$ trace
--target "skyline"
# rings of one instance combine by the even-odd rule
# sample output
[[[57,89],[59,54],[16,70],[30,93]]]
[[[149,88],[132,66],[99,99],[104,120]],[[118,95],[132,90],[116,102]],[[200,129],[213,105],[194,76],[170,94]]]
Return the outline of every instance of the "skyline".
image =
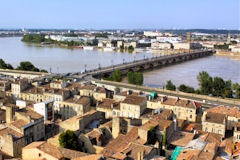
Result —
[[[23,0],[20,2],[17,0],[10,0],[8,1],[4,1],[0,7],[0,28],[8,28],[12,29],[21,28],[32,28],[47,29],[51,28],[58,29],[215,29],[240,30],[239,20],[240,16],[239,4],[239,0],[224,1],[226,0],[202,0],[201,2],[197,2],[189,0],[184,0],[180,2],[176,0],[167,1],[159,1],[155,0],[147,1],[143,0],[121,1],[117,1],[113,2],[109,0],[105,0],[101,1],[93,0],[86,2],[80,2],[76,0],[63,0],[60,2],[56,0],[46,1],[48,0],[43,0],[39,2],[27,0]],[[205,12],[194,12],[200,8]]]

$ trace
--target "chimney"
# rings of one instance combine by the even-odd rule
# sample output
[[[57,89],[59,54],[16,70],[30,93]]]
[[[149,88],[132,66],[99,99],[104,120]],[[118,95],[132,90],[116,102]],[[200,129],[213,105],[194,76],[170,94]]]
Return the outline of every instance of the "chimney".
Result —
[[[173,121],[174,123],[174,131],[177,131],[177,121],[176,116]]]
[[[137,160],[143,160],[143,151],[139,151],[137,155]]]
[[[11,123],[13,120],[13,107],[11,106],[7,106],[6,109],[6,123]]]

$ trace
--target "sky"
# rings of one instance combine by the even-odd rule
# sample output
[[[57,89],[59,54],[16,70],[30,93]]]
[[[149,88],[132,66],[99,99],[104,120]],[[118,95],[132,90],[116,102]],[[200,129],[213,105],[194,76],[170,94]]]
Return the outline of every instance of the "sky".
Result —
[[[0,28],[35,28],[48,29],[52,28],[59,29],[201,29],[240,29],[240,0],[1,0],[0,5]]]

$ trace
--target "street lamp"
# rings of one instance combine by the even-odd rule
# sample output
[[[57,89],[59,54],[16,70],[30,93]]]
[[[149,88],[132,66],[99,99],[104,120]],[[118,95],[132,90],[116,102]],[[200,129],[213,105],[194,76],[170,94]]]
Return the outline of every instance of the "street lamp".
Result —
[[[125,63],[125,59],[123,57],[123,65]]]

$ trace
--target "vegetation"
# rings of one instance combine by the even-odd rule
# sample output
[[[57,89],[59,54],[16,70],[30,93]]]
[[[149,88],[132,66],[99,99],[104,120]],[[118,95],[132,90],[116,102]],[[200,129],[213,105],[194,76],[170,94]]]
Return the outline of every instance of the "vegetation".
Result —
[[[27,42],[36,43],[40,43],[45,41],[45,36],[43,35],[24,35],[22,39],[22,41]]]
[[[118,69],[114,71],[113,76],[113,81],[120,82],[122,81],[122,78],[121,73]]]
[[[20,62],[20,66],[19,66],[15,69],[19,70],[28,71],[32,71],[39,72],[40,70],[34,66],[31,62],[27,61],[23,61],[25,62]]]
[[[215,45],[214,48],[217,49],[221,49],[228,50],[229,49],[229,45],[228,44],[224,44],[222,45]]]
[[[182,84],[176,88],[180,91],[188,93],[193,93],[207,95],[211,95],[215,97],[231,98],[235,97],[234,98],[240,99],[240,86],[238,83],[234,83],[232,84],[231,80],[224,81],[221,77],[216,77],[212,78],[207,72],[203,71],[202,72],[201,71],[197,77],[198,82],[199,80],[199,86],[200,88],[195,90],[193,87],[185,85],[186,84]],[[175,85],[169,80],[170,81],[167,81],[166,89],[170,90],[174,90]]]
[[[143,74],[140,72],[128,72],[127,76],[128,78],[128,83],[138,85],[142,85],[143,83]]]
[[[68,130],[60,134],[59,139],[59,143],[62,148],[72,149],[73,150],[82,151],[81,148],[80,144],[79,143],[78,138],[73,131]]]
[[[30,62],[26,61],[27,62],[20,62],[20,65],[15,69],[17,70],[30,71],[39,72],[43,72],[47,73],[47,71],[43,69],[41,70],[37,68]],[[0,59],[0,69],[14,69],[12,65],[10,64],[6,64],[4,60],[2,59]]]
[[[166,89],[169,90],[175,91],[176,90],[176,86],[173,84],[171,80],[168,80],[166,85]]]
[[[85,43],[81,41],[58,41],[50,39],[45,38],[45,35],[24,35],[22,39],[23,42],[36,43],[47,43],[51,44],[64,45],[71,47],[74,46],[85,45]]]
[[[133,52],[134,50],[134,48],[131,44],[128,48],[128,52]]]
[[[12,65],[10,64],[6,64],[4,60],[2,59],[0,59],[0,68],[3,69],[13,69]]]
[[[182,84],[178,87],[178,90],[183,92],[190,93],[195,93],[195,91],[193,87]]]
[[[204,71],[202,71],[202,73],[201,71],[197,77],[198,82],[199,81],[200,90],[201,94],[208,95],[211,93],[212,93],[212,82],[213,84],[212,80],[212,76],[211,78],[208,73]]]

